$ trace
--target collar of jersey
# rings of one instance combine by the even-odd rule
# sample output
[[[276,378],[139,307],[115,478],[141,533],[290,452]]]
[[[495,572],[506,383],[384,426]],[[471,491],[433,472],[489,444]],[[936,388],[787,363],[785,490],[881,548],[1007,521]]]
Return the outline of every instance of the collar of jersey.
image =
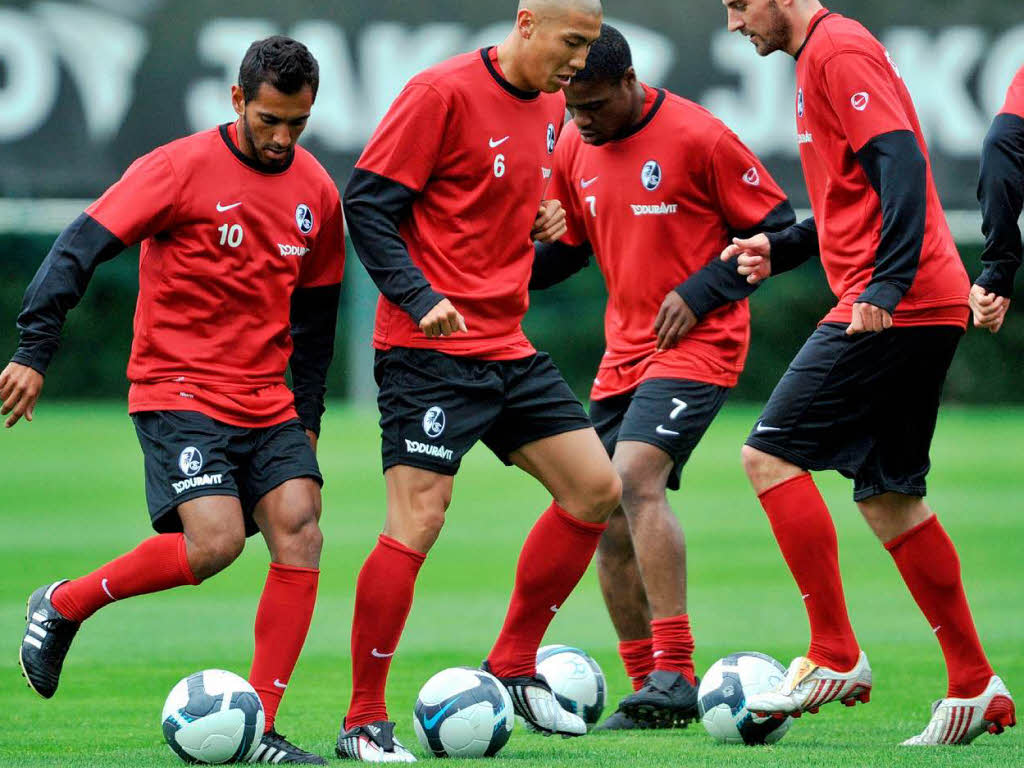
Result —
[[[812,19],[807,34],[803,43],[794,55],[794,59],[798,59],[810,40],[813,33],[824,19],[832,14],[832,12],[824,8],[818,12],[817,18]]]
[[[640,121],[621,134],[615,137],[612,141],[616,142],[625,140],[635,135],[641,131],[652,121],[666,99],[666,91],[660,88],[656,88],[657,95],[655,100],[651,107]]]
[[[493,48],[493,46],[480,49],[481,57],[488,71],[494,80],[505,90],[513,96],[522,100],[532,100],[537,98],[541,92],[537,91],[526,91],[518,88],[505,79],[497,70],[490,58],[490,53]]]
[[[270,169],[262,164],[244,154],[231,139],[227,129],[232,123],[226,123],[219,126],[219,133],[225,144],[238,160],[253,170],[262,174],[271,175],[279,175],[286,172],[294,161],[295,153],[293,152],[291,157],[287,163],[279,169]]]

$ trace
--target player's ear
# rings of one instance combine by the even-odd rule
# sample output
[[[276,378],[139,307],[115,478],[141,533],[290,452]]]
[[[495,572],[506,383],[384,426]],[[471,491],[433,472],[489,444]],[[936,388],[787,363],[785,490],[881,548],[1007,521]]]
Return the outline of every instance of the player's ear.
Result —
[[[520,9],[517,15],[516,28],[518,32],[523,39],[530,39],[534,32],[537,24],[537,20],[533,11],[529,9]]]
[[[626,88],[632,88],[637,81],[638,77],[634,67],[630,66],[623,75],[622,82]]]
[[[238,116],[243,116],[245,111],[245,99],[243,89],[238,85],[232,85],[231,93],[232,103],[234,110]]]

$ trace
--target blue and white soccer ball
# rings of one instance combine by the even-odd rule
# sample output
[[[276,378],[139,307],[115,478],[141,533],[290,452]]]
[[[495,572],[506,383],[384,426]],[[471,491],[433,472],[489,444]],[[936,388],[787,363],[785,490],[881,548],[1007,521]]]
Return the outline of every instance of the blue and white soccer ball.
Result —
[[[413,725],[417,736],[424,749],[438,757],[473,758],[495,756],[507,742],[513,729],[515,720],[512,701],[506,689],[493,675],[481,670],[459,667],[442,670],[429,679],[420,690],[414,709]]]
[[[566,710],[581,717],[590,729],[598,722],[604,709],[606,694],[605,678],[599,665],[588,653],[576,647],[555,644],[541,647],[537,654],[537,670],[548,682],[560,705]]]
[[[793,724],[790,718],[781,719],[755,717],[745,706],[747,696],[776,688],[783,680],[787,670],[780,662],[765,654],[754,652],[738,652],[715,662],[701,680],[698,692],[698,707],[702,723],[709,734],[718,741],[731,744],[759,745],[777,743]]]
[[[172,689],[166,700],[162,714],[162,728],[164,736],[171,750],[187,763],[219,764],[238,761],[243,763],[251,756],[262,739],[265,722],[265,714],[258,694],[246,680],[230,672],[215,669],[198,672],[183,679]]]

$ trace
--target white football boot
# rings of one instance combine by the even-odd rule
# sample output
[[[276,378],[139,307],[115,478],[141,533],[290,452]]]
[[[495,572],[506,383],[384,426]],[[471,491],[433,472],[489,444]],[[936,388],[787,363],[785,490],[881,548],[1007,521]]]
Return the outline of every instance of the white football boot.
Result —
[[[546,735],[558,734],[566,738],[586,735],[588,731],[585,721],[578,716],[566,710],[560,705],[545,678],[540,674],[533,676],[504,677],[496,676],[510,695],[516,714],[523,718],[529,730],[534,730]],[[484,661],[481,668],[485,671],[492,674],[489,663]]]
[[[998,676],[992,676],[984,692],[975,698],[949,698],[938,700],[933,704],[931,719],[922,733],[903,742],[904,746],[966,745],[986,731],[995,734],[1002,733],[1006,728],[1015,726],[1016,722],[1014,702],[1006,686]]]
[[[343,722],[338,738],[335,752],[338,758],[377,763],[407,763],[416,762],[416,758],[394,737],[394,723],[390,721],[380,721],[348,729]]]
[[[854,706],[857,702],[868,703],[872,684],[872,674],[866,654],[861,651],[856,665],[849,672],[840,672],[817,665],[805,657],[797,657],[790,665],[780,686],[774,690],[748,696],[745,705],[747,710],[760,717],[771,716],[782,719],[787,716],[800,717],[804,712],[817,713],[821,705],[840,700],[845,706]]]

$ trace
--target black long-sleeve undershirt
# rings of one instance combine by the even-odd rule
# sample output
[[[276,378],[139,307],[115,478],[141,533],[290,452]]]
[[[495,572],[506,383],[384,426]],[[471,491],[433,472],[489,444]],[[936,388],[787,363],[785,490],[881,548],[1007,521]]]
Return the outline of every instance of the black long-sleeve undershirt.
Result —
[[[732,302],[740,301],[750,296],[759,286],[747,282],[746,276],[738,274],[735,263],[724,262],[715,254],[708,263],[675,289],[698,319]],[[787,228],[795,222],[795,212],[787,199],[780,203],[760,222],[749,229],[730,231],[730,240],[734,237],[747,238],[761,232],[776,232]]]
[[[350,236],[357,255],[380,292],[387,299],[407,312],[417,323],[444,298],[432,288],[420,268],[415,265],[399,230],[400,223],[407,217],[417,193],[398,182],[368,171],[357,168],[353,173],[345,190],[343,208]]]
[[[1018,221],[1024,204],[1024,118],[1014,114],[1001,114],[996,116],[984,141],[977,194],[983,216],[982,231],[987,240],[981,259],[985,268],[975,283],[988,291],[1007,298],[1012,295],[1015,276],[1022,263],[1024,253]]]
[[[58,348],[67,313],[80,302],[97,266],[116,257],[127,246],[96,220],[83,213],[68,226],[57,239],[26,290],[21,311],[17,321],[20,337],[19,346],[11,361],[30,367],[44,375]]]
[[[319,435],[322,416],[325,410],[326,377],[333,355],[341,287],[340,283],[326,286],[296,288],[292,295],[290,316],[293,350],[290,361],[295,407],[303,427]]]
[[[923,246],[927,209],[927,162],[918,144],[915,134],[907,129],[878,135],[855,154],[871,185],[880,198],[882,229],[872,276],[866,288],[856,301],[872,304],[893,313],[915,279]]]

